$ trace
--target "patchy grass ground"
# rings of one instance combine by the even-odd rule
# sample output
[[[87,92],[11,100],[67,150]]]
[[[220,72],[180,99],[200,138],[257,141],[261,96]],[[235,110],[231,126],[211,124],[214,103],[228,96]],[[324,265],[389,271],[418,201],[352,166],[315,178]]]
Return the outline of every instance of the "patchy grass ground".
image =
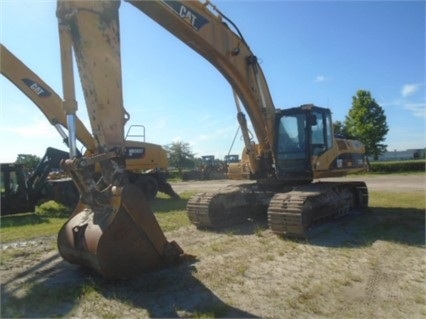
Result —
[[[54,237],[50,236],[13,244],[3,244],[1,259],[1,318],[34,317],[109,318],[184,317],[207,318],[213,317],[310,318],[424,318],[426,314],[425,214],[424,192],[385,192],[375,191],[371,193],[370,211],[364,214],[349,216],[318,227],[311,239],[304,241],[287,240],[273,235],[263,220],[253,221],[218,232],[201,231],[190,225],[179,203],[167,213],[160,210],[170,206],[162,200],[156,201],[157,216],[169,239],[177,241],[189,254],[196,255],[196,259],[172,268],[168,268],[126,281],[110,281],[62,260],[56,250]]]

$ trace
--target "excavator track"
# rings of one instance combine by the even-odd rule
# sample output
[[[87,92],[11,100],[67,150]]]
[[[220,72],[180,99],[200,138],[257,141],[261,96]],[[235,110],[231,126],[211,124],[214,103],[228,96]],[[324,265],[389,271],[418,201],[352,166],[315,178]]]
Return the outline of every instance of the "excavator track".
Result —
[[[190,222],[200,228],[217,229],[234,225],[245,221],[250,217],[267,213],[269,228],[276,234],[280,236],[299,238],[309,237],[309,230],[331,218],[337,218],[368,207],[368,192],[366,184],[362,182],[319,182],[292,187],[279,192],[263,190],[256,184],[246,184],[227,187],[216,192],[199,194],[188,200],[187,211]]]
[[[260,213],[265,215],[270,200],[274,194],[273,192],[261,190],[256,184],[245,184],[236,186],[230,186],[213,193],[202,193],[194,196],[187,202],[187,213],[191,223],[200,228],[216,229],[234,225],[243,222],[248,218]]]
[[[360,210],[365,210],[368,206],[368,189],[364,182],[319,182],[295,187],[291,192],[275,194],[271,200],[268,210],[268,221],[270,229],[277,235],[288,237],[304,238],[309,237],[309,231],[315,226],[331,218],[335,218]]]

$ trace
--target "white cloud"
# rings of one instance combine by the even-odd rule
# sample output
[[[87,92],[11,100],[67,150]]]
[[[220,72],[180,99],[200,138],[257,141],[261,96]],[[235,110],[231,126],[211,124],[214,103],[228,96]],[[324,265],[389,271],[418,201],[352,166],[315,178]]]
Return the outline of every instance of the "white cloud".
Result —
[[[200,117],[199,121],[202,122],[207,122],[211,120],[212,116],[211,114],[204,114]]]
[[[380,103],[380,106],[388,108],[391,108],[395,106],[400,109],[403,109],[409,112],[413,116],[422,118],[426,121],[426,102],[425,100],[411,101],[408,99],[396,99],[389,102],[386,102]]]
[[[406,103],[405,102],[404,107],[408,110],[414,115],[418,117],[421,117],[426,119],[426,103]]]
[[[16,134],[21,137],[29,137],[48,138],[55,137],[55,133],[56,131],[50,123],[46,120],[36,120],[36,121],[26,126],[3,126],[2,131]]]
[[[418,91],[423,85],[424,84],[406,84],[402,87],[401,94],[403,97],[407,97],[412,95]]]
[[[322,75],[318,75],[317,77],[316,75],[315,82],[320,82],[318,83],[322,82],[324,82],[328,79],[326,77]]]

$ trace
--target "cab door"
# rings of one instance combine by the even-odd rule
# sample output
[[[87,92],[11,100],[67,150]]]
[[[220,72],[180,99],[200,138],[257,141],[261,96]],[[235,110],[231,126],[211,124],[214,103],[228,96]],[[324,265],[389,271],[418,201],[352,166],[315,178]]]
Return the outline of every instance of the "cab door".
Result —
[[[276,152],[277,177],[286,183],[291,184],[296,184],[308,182],[312,181],[312,171],[310,157],[310,150],[309,146],[310,140],[310,129],[308,123],[308,112],[299,108],[284,110],[277,117]]]

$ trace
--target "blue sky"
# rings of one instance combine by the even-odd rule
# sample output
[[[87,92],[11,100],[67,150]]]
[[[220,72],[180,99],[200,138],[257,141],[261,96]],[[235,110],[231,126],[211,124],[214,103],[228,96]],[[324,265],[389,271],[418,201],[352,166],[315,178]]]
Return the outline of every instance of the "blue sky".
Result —
[[[359,89],[368,90],[385,111],[389,128],[386,142],[389,151],[425,147],[426,90],[425,67],[425,1],[250,1],[224,0],[212,2],[238,26],[249,45],[260,61],[277,108],[285,108],[310,103],[331,108],[334,120],[344,121],[352,102],[352,98]],[[201,57],[128,3],[123,2],[120,8],[124,97],[124,106],[131,116],[129,124],[143,124],[146,128],[146,141],[163,145],[179,140],[190,144],[197,156],[212,154],[222,159],[228,152],[237,129],[236,110],[230,86],[219,72]],[[62,95],[59,47],[55,10],[57,2],[48,0],[30,1],[0,0],[0,41],[51,86],[58,94]],[[0,75],[0,162],[15,161],[18,154],[31,154],[42,156],[49,145],[66,150],[59,135],[30,100]],[[83,96],[78,88],[79,116],[89,128]],[[243,146],[239,136],[230,153],[240,154]]]

